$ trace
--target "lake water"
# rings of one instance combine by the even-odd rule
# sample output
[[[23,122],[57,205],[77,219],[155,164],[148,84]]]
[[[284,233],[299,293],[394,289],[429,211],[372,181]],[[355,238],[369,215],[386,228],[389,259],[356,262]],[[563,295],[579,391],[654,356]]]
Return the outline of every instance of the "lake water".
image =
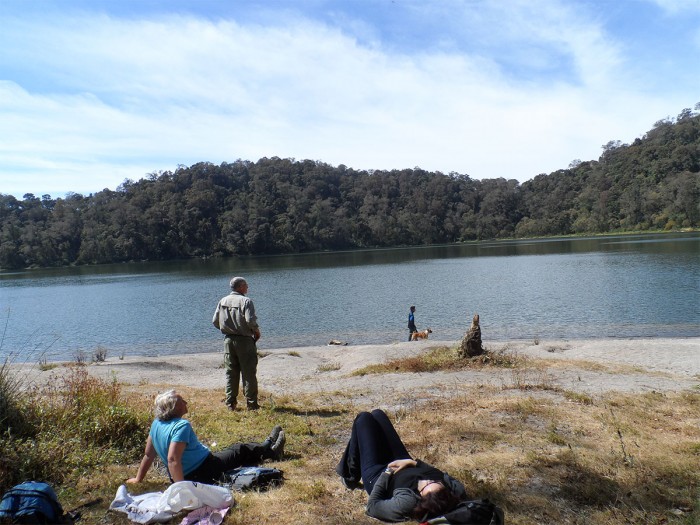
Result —
[[[107,350],[108,357],[220,351],[221,335],[210,324],[217,301],[227,293],[230,276],[246,276],[262,329],[259,349],[326,344],[332,338],[355,344],[389,343],[406,340],[408,306],[415,304],[418,329],[431,328],[435,340],[458,340],[467,331],[473,313],[480,313],[483,341],[628,337],[700,337],[700,233],[497,242],[370,251],[131,264],[0,273],[0,358],[71,360],[81,351],[89,358],[99,346]]]

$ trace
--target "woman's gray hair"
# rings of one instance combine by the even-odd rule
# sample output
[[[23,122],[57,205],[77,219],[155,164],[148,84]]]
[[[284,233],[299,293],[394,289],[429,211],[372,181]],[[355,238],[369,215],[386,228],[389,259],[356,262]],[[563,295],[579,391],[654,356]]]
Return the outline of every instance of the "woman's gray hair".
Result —
[[[174,418],[174,412],[178,397],[176,390],[169,390],[156,396],[154,404],[154,414],[156,418],[162,421],[167,421]]]
[[[235,291],[239,286],[246,283],[247,281],[242,277],[238,276],[231,279],[230,284],[231,290]]]

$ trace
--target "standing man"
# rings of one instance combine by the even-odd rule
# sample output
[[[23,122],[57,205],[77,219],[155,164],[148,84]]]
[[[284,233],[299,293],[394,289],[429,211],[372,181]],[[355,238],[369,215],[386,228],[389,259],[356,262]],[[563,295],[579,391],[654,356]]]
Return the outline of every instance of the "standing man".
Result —
[[[244,277],[235,277],[229,282],[232,292],[220,300],[216,308],[213,319],[213,325],[225,335],[224,344],[224,361],[226,372],[226,404],[231,411],[236,409],[240,378],[242,378],[244,394],[248,410],[255,410],[259,408],[258,402],[257,367],[258,360],[256,342],[261,337],[253,302],[247,297],[248,285]]]
[[[417,332],[417,330],[415,323],[414,314],[416,307],[412,305],[410,308],[408,318],[409,339],[407,340],[411,341],[412,337],[412,333]]]

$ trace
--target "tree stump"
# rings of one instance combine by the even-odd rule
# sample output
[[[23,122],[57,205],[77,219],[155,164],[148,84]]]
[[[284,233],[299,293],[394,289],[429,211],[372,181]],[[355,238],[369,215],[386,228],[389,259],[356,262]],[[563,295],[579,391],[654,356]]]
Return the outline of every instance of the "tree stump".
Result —
[[[459,356],[465,358],[477,356],[484,353],[481,336],[481,330],[479,324],[479,315],[475,314],[472,320],[471,326],[461,341],[459,349]]]

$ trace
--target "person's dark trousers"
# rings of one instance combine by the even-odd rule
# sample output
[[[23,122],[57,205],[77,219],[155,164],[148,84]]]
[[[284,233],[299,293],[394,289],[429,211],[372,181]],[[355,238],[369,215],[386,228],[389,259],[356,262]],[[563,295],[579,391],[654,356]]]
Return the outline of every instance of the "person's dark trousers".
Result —
[[[270,449],[259,443],[238,443],[232,445],[225,449],[210,454],[199,467],[185,476],[186,480],[210,484],[217,482],[223,473],[241,466],[253,466],[258,465],[266,458],[272,457]]]
[[[335,471],[341,476],[352,481],[362,479],[365,490],[370,494],[377,479],[388,464],[394,460],[411,458],[409,454],[388,417],[382,410],[376,409],[371,413],[362,412],[355,418],[347,447]]]
[[[239,383],[242,378],[243,390],[248,409],[258,409],[258,396],[257,367],[258,361],[256,344],[252,337],[242,336],[225,336],[224,343],[225,350],[224,357],[224,362],[226,373],[226,405],[235,408],[239,389]]]

